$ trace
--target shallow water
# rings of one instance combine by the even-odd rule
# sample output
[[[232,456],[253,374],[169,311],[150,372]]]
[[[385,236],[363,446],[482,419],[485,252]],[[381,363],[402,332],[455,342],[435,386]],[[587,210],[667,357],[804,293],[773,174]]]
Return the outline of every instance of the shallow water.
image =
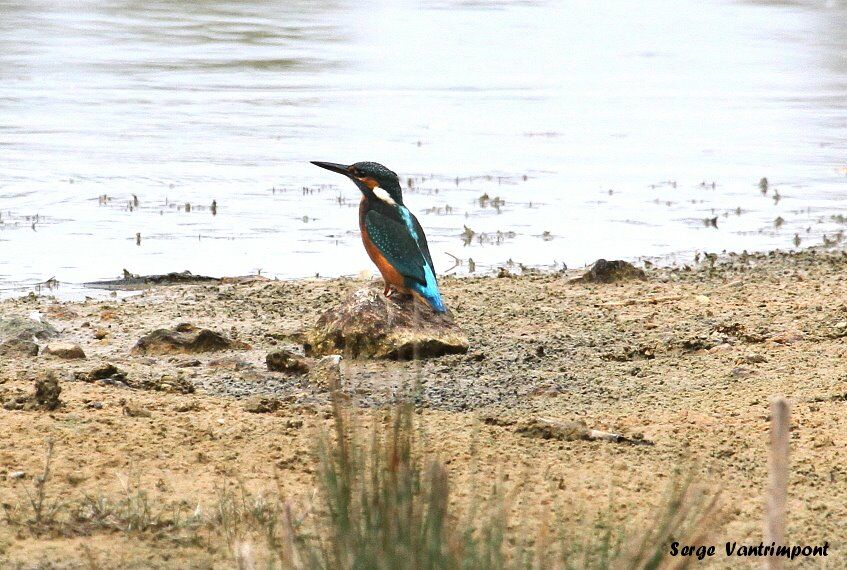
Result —
[[[785,249],[822,243],[842,229],[847,110],[845,6],[827,2],[677,2],[642,1],[635,10],[622,3],[457,1],[399,2],[56,2],[0,1],[0,295],[16,294],[55,276],[60,296],[78,293],[80,282],[118,277],[124,268],[139,275],[183,270],[212,275],[262,274],[282,278],[352,274],[372,268],[358,237],[356,188],[339,176],[308,164],[309,160],[382,162],[412,182],[405,199],[426,230],[438,271],[468,272],[470,257],[479,272],[512,262],[545,267],[580,266],[599,257],[688,261],[695,251]],[[766,195],[757,186],[763,176],[771,183]]]

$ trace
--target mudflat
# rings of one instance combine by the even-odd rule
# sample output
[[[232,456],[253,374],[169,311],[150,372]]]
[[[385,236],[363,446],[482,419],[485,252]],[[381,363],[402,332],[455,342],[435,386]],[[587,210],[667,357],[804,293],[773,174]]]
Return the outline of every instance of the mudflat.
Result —
[[[343,399],[361,412],[362,422],[382,421],[385,406],[409,396],[416,402],[420,449],[441,459],[450,474],[454,502],[467,501],[480,481],[500,480],[509,490],[518,487],[512,523],[529,529],[553,515],[576,524],[602,514],[632,525],[653,513],[678,469],[696,469],[699,483],[720,491],[727,522],[714,531],[714,543],[761,541],[771,397],[780,393],[790,399],[792,416],[788,538],[795,544],[831,543],[830,559],[845,560],[840,540],[847,517],[847,340],[847,256],[839,251],[807,250],[802,252],[708,257],[690,267],[646,268],[646,278],[605,284],[574,281],[581,271],[441,279],[445,300],[471,343],[469,353],[417,361],[341,361]],[[232,548],[203,539],[205,530],[170,532],[151,525],[141,533],[96,523],[86,501],[142,497],[153,513],[179,507],[194,517],[213,517],[224,489],[249,489],[252,493],[272,492],[306,513],[315,496],[315,437],[332,426],[328,391],[305,376],[267,370],[266,354],[295,344],[324,311],[367,282],[355,278],[161,286],[122,300],[59,303],[43,296],[0,301],[0,320],[39,318],[53,326],[49,338],[37,340],[39,355],[17,346],[0,356],[0,498],[4,510],[0,533],[0,564],[6,567],[231,568]],[[195,353],[151,354],[132,350],[142,335],[184,323],[213,331],[233,344]],[[538,425],[573,424],[622,436],[619,441],[558,437]],[[43,492],[51,519],[35,527],[28,493],[36,492],[50,445],[50,475]],[[61,389],[58,402],[43,381],[52,372]],[[714,564],[745,566],[749,560],[719,559]],[[49,394],[35,401],[36,382]]]

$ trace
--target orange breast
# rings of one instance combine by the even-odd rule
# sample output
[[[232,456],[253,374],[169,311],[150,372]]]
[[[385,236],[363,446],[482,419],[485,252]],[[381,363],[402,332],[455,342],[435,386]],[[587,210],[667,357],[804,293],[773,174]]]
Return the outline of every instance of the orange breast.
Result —
[[[364,222],[364,216],[366,207],[364,197],[360,205],[360,228],[363,244],[370,258],[377,267],[386,283],[393,286],[399,291],[405,293],[411,292],[405,285],[404,278],[388,261],[381,253],[376,246],[371,240]]]

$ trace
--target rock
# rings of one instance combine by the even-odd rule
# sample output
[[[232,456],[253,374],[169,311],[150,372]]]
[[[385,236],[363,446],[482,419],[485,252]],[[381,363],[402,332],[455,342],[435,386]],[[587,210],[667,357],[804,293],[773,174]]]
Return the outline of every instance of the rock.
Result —
[[[95,339],[100,340],[105,339],[108,335],[108,330],[106,329],[100,328],[95,331],[93,335]]]
[[[309,383],[319,389],[329,391],[340,389],[342,385],[342,375],[340,365],[342,358],[340,355],[330,355],[319,359],[312,367],[309,373],[308,378]]]
[[[40,319],[36,319],[20,317],[0,318],[0,356],[36,356],[38,352],[38,346],[35,340],[46,340],[54,337],[58,334],[55,328],[48,323]]]
[[[93,382],[100,380],[110,379],[120,381],[126,381],[127,375],[112,364],[106,364],[97,367],[88,372],[77,372],[74,376],[76,380],[86,382]]]
[[[608,261],[604,259],[598,259],[592,267],[581,277],[571,280],[572,283],[611,283],[630,280],[647,280],[645,272],[626,261],[618,260]]]
[[[13,480],[16,480],[23,479],[27,476],[25,471],[13,471],[9,473],[9,478]]]
[[[112,364],[105,364],[87,372],[78,372],[74,375],[76,380],[86,382],[97,382],[101,384],[172,393],[189,394],[195,391],[195,385],[183,376],[181,372],[176,375],[164,374],[159,377],[137,379],[129,380],[126,373]]]
[[[132,350],[132,354],[181,354],[211,352],[227,350],[245,350],[251,348],[245,343],[234,341],[219,333],[208,329],[200,329],[188,323],[183,323],[172,329],[159,329],[139,339]]]
[[[37,356],[39,351],[38,345],[34,341],[17,338],[14,338],[1,343],[0,344],[0,356],[14,357],[15,356]]]
[[[189,394],[196,392],[194,384],[180,373],[176,375],[165,374],[158,378],[146,379],[136,383],[136,382],[129,383],[129,387],[170,393]]]
[[[258,396],[253,396],[244,401],[243,407],[245,411],[252,413],[272,413],[281,407],[281,403],[277,398]]]
[[[362,288],[351,294],[338,306],[327,311],[320,316],[315,326],[307,332],[304,346],[307,356],[323,356],[341,353],[354,358],[379,358],[402,359],[433,357],[449,354],[466,353],[469,346],[467,338],[448,313],[437,313],[421,303],[411,300],[401,300],[385,298],[380,289],[372,288]]]
[[[44,320],[38,320],[20,317],[12,317],[10,318],[0,319],[0,342],[4,342],[13,339],[20,339],[31,340],[34,338],[38,340],[45,340],[55,337],[58,333],[55,328]]]
[[[584,421],[559,422],[548,418],[534,418],[517,427],[516,432],[531,437],[568,441],[586,440],[591,441],[604,441],[637,445],[654,445],[652,441],[644,439],[642,434],[634,434],[630,437],[619,434],[588,428]]]
[[[86,355],[80,346],[76,344],[63,342],[55,342],[47,345],[42,354],[51,355],[60,358],[69,360],[74,359],[85,359]]]
[[[43,409],[52,411],[60,407],[61,403],[59,397],[62,390],[57,377],[52,372],[48,372],[44,377],[35,381],[35,391],[34,398],[37,406]]]
[[[198,275],[194,275],[189,271],[177,272],[173,272],[166,274],[141,276],[132,274],[124,269],[124,275],[123,279],[89,282],[84,285],[108,289],[124,289],[131,290],[146,285],[171,285],[176,284],[199,283],[219,282],[219,279],[213,277]]]
[[[282,372],[298,375],[303,374],[309,371],[310,367],[306,359],[289,350],[282,349],[273,351],[267,354],[266,359],[267,368],[271,371]]]

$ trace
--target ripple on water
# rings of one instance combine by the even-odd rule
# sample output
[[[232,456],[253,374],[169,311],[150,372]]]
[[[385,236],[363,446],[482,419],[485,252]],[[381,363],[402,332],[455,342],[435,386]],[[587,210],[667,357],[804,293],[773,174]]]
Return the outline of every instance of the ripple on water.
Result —
[[[311,160],[378,160],[401,174],[407,203],[425,227],[438,270],[484,272],[508,263],[536,266],[580,265],[603,258],[687,259],[696,251],[783,249],[840,241],[843,215],[845,95],[835,87],[845,83],[846,6],[817,3],[790,5],[780,2],[687,2],[671,11],[659,0],[640,2],[637,10],[618,4],[438,0],[415,6],[292,2],[85,2],[75,5],[5,2],[0,27],[0,244],[15,255],[0,255],[0,296],[54,277],[67,284],[117,276],[125,268],[141,275],[185,270],[214,275],[262,273],[279,277],[356,274],[371,265],[359,242],[355,187],[307,164]]]

